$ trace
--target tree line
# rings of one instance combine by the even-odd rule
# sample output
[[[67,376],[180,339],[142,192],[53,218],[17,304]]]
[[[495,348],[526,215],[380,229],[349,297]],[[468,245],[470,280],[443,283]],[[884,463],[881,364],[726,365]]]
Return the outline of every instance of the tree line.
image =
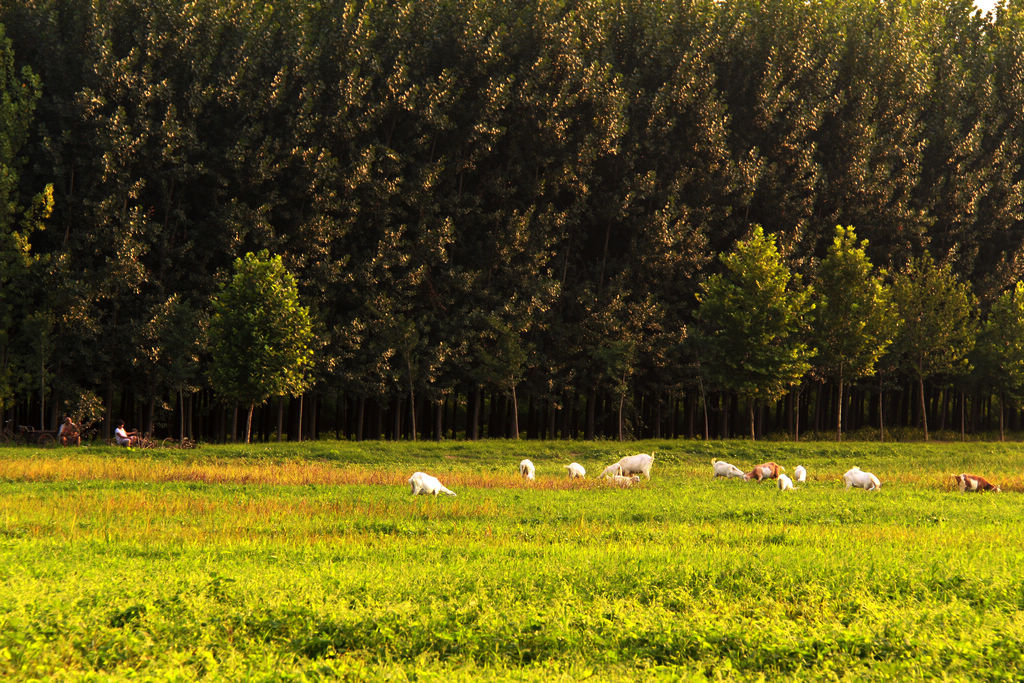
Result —
[[[65,412],[106,427],[119,416],[141,429],[211,439],[236,439],[247,407],[211,362],[218,308],[240,258],[267,251],[293,276],[315,340],[308,380],[287,382],[250,420],[256,438],[326,434],[355,438],[608,438],[790,434],[850,430],[869,437],[912,428],[970,433],[1020,425],[1024,220],[1024,13],[1015,0],[982,17],[968,0],[688,0],[392,1],[114,0],[17,0],[0,5],[0,408],[5,422],[51,428]]]

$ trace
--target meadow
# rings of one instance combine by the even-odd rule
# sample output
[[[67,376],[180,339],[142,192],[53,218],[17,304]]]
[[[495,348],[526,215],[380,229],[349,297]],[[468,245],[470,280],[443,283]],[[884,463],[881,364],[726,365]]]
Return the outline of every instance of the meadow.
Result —
[[[705,680],[1023,679],[1024,662],[1024,447],[1016,443],[871,444],[650,441],[637,443],[488,441],[444,443],[318,443],[203,447],[195,451],[0,448],[0,677],[6,679],[315,680]],[[809,482],[786,494],[767,484],[710,479],[712,456],[746,467],[765,460],[808,467]],[[578,460],[592,476],[621,455],[656,451],[653,479],[629,490],[567,479],[562,465]],[[404,480],[416,469],[437,475],[458,497],[412,497]],[[952,490],[951,473],[967,470],[1003,484],[1003,494],[961,494]],[[879,475],[881,492],[844,491],[839,476],[854,463]],[[515,473],[523,456],[537,464],[538,481],[524,483]]]

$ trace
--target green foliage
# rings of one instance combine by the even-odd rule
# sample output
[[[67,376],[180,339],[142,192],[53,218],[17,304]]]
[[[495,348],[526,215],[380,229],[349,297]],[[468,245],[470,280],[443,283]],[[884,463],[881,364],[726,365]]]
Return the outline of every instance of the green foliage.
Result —
[[[937,374],[964,372],[968,367],[968,356],[975,343],[977,331],[977,302],[969,285],[959,280],[948,263],[936,264],[929,254],[913,260],[906,267],[895,275],[893,283],[893,302],[901,323],[892,348],[906,372],[918,378],[927,378]]]
[[[1014,288],[1003,293],[993,304],[981,327],[975,355],[979,373],[986,381],[1003,392],[1015,398],[1024,397],[1024,282],[1018,282]]]
[[[773,236],[765,236],[761,226],[755,226],[749,238],[738,242],[733,252],[720,258],[725,270],[702,283],[697,315],[700,325],[698,342],[702,366],[713,386],[733,391],[751,402],[777,400],[809,370],[813,349],[807,344],[804,329],[806,318],[813,309],[810,288],[804,288],[782,261]]]
[[[286,270],[280,256],[271,257],[264,251],[237,259],[232,277],[213,300],[209,331],[211,356],[210,380],[216,391],[224,397],[250,406],[250,421],[252,405],[262,403],[272,396],[299,395],[311,384],[314,361],[313,329],[308,309],[300,304],[295,278]]]
[[[929,439],[923,380],[938,374],[963,374],[969,369],[969,355],[975,345],[978,325],[977,302],[968,284],[962,282],[956,277],[948,263],[937,265],[929,255],[911,260],[907,267],[896,274],[893,284],[893,302],[901,323],[891,349],[904,371],[918,380],[921,416],[925,439]]]
[[[30,239],[33,233],[42,229],[53,208],[53,189],[48,185],[36,196],[27,198],[22,195],[22,170],[27,161],[23,156],[41,89],[38,76],[29,68],[16,69],[13,51],[4,27],[0,22],[0,414],[11,404],[16,389],[24,389],[19,376],[25,373],[26,354],[19,356],[25,349],[34,347],[35,343],[17,345],[17,337],[28,333],[22,329],[24,319],[32,313],[30,297],[40,291],[37,278],[41,273],[37,266],[38,258],[32,253]]]
[[[835,380],[839,387],[839,409],[837,413],[837,434],[842,432],[842,405],[844,384],[873,373],[877,362],[891,342],[896,326],[890,292],[874,269],[866,254],[867,240],[857,243],[854,227],[837,226],[835,239],[817,271],[814,290],[813,336],[818,353],[815,363],[824,376]]]
[[[79,427],[80,431],[86,431],[97,425],[103,419],[104,409],[102,399],[93,392],[88,390],[78,390],[72,399],[65,400],[63,407],[63,414],[71,417],[74,423]]]

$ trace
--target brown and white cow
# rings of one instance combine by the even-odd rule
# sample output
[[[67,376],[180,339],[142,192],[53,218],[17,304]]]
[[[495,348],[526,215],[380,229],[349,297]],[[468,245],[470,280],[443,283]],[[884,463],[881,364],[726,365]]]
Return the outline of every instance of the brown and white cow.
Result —
[[[975,492],[988,491],[1001,492],[1000,487],[992,484],[981,476],[962,473],[958,475],[952,475],[953,479],[957,482],[960,492]]]
[[[784,472],[785,468],[780,466],[773,462],[768,462],[755,466],[752,471],[744,475],[745,480],[754,479],[759,482],[766,478],[776,479],[780,471]]]

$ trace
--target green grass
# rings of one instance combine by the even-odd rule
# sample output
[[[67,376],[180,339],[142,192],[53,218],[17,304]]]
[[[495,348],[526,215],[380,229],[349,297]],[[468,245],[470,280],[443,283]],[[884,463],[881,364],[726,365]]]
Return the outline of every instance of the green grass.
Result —
[[[1018,488],[1024,468],[1024,449],[1015,444],[754,444],[747,442],[537,443],[491,442],[438,444],[336,443],[207,447],[194,451],[48,450],[0,449],[0,678],[317,679],[520,680],[672,678],[913,679],[931,678],[1019,680],[1024,676],[1024,494],[962,495],[949,491],[949,474],[967,469]],[[566,484],[562,465],[577,459],[592,475],[624,453],[657,451],[653,480],[634,490]],[[805,463],[813,480],[787,494],[765,484],[709,479],[712,456],[746,467],[770,458],[788,468]],[[417,468],[437,475],[458,492],[458,498],[411,497],[403,481]],[[877,473],[884,483],[881,492],[843,491],[838,478],[852,463]],[[537,463],[538,482],[527,485],[513,475],[522,456]]]

